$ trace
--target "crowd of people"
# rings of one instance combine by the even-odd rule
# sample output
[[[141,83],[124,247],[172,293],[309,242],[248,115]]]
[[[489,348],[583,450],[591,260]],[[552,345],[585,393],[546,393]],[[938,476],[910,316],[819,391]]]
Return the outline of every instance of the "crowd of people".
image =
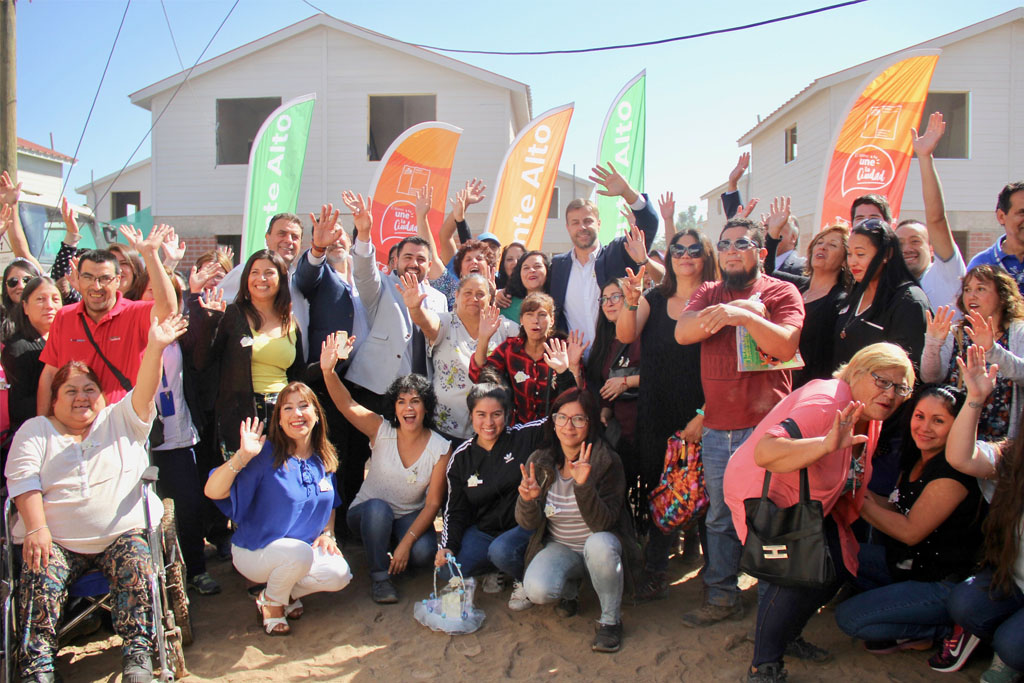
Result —
[[[369,203],[359,194],[342,193],[352,231],[331,203],[308,217],[279,213],[268,224],[265,247],[236,265],[229,250],[204,252],[185,274],[176,270],[186,250],[171,226],[122,230],[126,243],[80,252],[74,214],[65,209],[66,236],[48,276],[28,252],[19,255],[2,274],[2,364],[9,387],[3,455],[7,490],[18,512],[12,540],[21,546],[19,665],[24,681],[55,681],[56,633],[69,583],[93,566],[111,580],[115,629],[123,637],[124,681],[151,681],[153,648],[142,510],[138,477],[149,462],[160,466],[159,495],[173,498],[189,587],[202,596],[221,591],[204,564],[207,542],[249,582],[266,635],[287,636],[311,593],[343,590],[356,571],[368,572],[373,602],[398,603],[395,575],[419,570],[449,573],[452,559],[487,592],[508,591],[511,611],[551,604],[561,619],[577,615],[582,585],[591,584],[600,608],[592,650],[615,653],[624,643],[622,605],[669,597],[668,558],[675,547],[702,561],[703,603],[681,613],[680,626],[696,628],[745,617],[737,578],[750,528],[744,502],[765,493],[780,509],[802,500],[801,485],[822,508],[829,572],[812,588],[761,578],[749,681],[783,681],[786,657],[822,662],[831,654],[802,637],[809,618],[831,601],[838,626],[874,653],[937,649],[927,662],[937,671],[956,671],[983,642],[996,653],[983,681],[1019,681],[1024,674],[1024,444],[1017,438],[1024,408],[1024,183],[1010,183],[999,193],[996,216],[1006,235],[966,265],[952,237],[932,156],[945,128],[941,114],[933,114],[913,145],[921,170],[926,218],[895,223],[885,196],[868,194],[853,201],[848,220],[814,233],[802,255],[789,197],[776,197],[758,220],[734,188],[750,159],[741,155],[722,200],[729,219],[712,234],[676,229],[672,194],[654,204],[609,165],[592,169],[600,193],[620,199],[631,228],[605,245],[598,243],[599,211],[589,199],[574,199],[564,212],[572,249],[553,256],[469,230],[464,211],[485,197],[481,181],[466,182],[436,239],[426,222],[427,192],[416,199],[418,234],[401,240],[377,264]],[[671,438],[699,446],[708,510],[670,533],[654,523],[650,506]],[[5,173],[0,179],[3,230],[17,231],[18,188]],[[362,543],[367,566],[349,567],[344,543]],[[666,250],[652,250],[661,212]]]

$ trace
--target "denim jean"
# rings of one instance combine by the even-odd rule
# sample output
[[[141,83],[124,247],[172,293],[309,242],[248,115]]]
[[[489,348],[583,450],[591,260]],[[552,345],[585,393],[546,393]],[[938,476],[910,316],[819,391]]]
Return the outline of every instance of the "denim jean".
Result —
[[[954,584],[950,582],[894,581],[887,569],[884,546],[870,544],[863,544],[858,555],[860,565],[856,585],[866,590],[840,604],[836,611],[836,623],[846,634],[867,641],[938,639],[947,637],[952,623],[947,607],[947,600]]]
[[[601,608],[600,624],[613,625],[620,623],[623,580],[622,548],[618,538],[610,532],[598,532],[589,536],[581,553],[557,542],[551,540],[537,553],[526,570],[524,584],[527,595],[533,604],[544,604],[554,602],[560,598],[573,599],[577,597],[581,581],[587,573],[598,596]]]
[[[389,504],[381,499],[369,499],[349,508],[346,517],[347,524],[354,535],[362,540],[370,566],[370,576],[372,581],[382,581],[388,579],[390,561],[387,555],[406,535],[420,512],[416,511],[396,518]],[[408,566],[414,567],[432,566],[436,551],[436,533],[431,526],[412,545]]]
[[[467,577],[482,574],[494,568],[519,580],[523,579],[525,551],[533,532],[524,529],[518,525],[496,537],[482,532],[475,525],[470,527],[464,532],[460,549],[456,555],[456,559],[460,564],[463,575]],[[447,580],[450,576],[446,567],[440,571],[441,578]]]
[[[701,455],[704,469],[705,483],[710,502],[706,518],[707,534],[707,552],[704,579],[707,590],[707,602],[716,605],[735,605],[740,598],[737,577],[742,546],[735,531],[730,511],[725,502],[723,485],[725,469],[732,455],[753,432],[753,428],[734,430],[716,430],[704,428]]]
[[[963,627],[965,631],[991,643],[994,650],[1007,665],[1018,671],[1024,671],[1024,594],[1015,583],[1009,592],[991,588],[993,573],[992,567],[986,567],[975,575],[954,587],[949,598],[948,607],[952,620]]]

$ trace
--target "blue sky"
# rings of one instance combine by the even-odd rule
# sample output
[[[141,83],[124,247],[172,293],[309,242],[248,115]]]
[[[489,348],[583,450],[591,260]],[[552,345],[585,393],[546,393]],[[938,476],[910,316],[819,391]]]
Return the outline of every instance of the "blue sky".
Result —
[[[560,167],[584,176],[595,160],[599,130],[611,99],[627,79],[647,68],[647,191],[674,190],[678,208],[697,203],[702,193],[722,182],[738,156],[737,138],[815,78],[969,25],[1016,7],[1014,1],[870,0],[861,4],[751,30],[645,48],[560,56],[510,56],[450,55],[531,85],[535,115],[572,100],[577,104]],[[535,2],[352,2],[345,0],[311,0],[335,17],[409,42],[473,49],[530,50],[577,48],[652,40],[745,24],[832,4],[826,0],[779,0],[770,3],[739,0],[727,3],[648,1]],[[72,155],[125,6],[123,0],[23,0],[18,3],[18,136],[47,145],[52,132],[57,150]],[[69,182],[70,188],[119,169],[151,125],[150,113],[129,103],[128,94],[181,70],[159,0],[133,0]],[[208,59],[316,13],[303,0],[242,0],[206,53]],[[232,5],[234,0],[165,0],[167,14],[185,67],[192,65]],[[150,156],[148,140],[133,161]]]

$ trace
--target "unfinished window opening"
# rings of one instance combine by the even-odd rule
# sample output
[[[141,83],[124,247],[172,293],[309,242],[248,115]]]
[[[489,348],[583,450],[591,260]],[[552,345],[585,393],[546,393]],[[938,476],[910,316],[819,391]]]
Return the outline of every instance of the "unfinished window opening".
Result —
[[[241,165],[248,164],[251,147],[260,127],[273,111],[281,105],[282,101],[280,97],[217,99],[216,104],[216,165]]]
[[[419,123],[436,120],[436,95],[397,95],[377,96],[371,95],[369,99],[369,136],[367,148],[369,161],[379,161],[393,142],[407,129]]]

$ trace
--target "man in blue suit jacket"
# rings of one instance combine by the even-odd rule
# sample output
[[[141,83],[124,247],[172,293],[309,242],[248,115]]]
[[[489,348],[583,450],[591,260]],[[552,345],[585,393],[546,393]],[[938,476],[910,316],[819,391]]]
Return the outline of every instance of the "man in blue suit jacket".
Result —
[[[609,162],[607,170],[597,165],[590,179],[605,188],[598,191],[601,195],[622,197],[632,210],[637,226],[632,239],[627,235],[619,236],[603,247],[597,240],[600,223],[597,207],[591,200],[575,199],[566,207],[566,226],[574,248],[566,253],[555,255],[551,261],[550,292],[557,307],[557,326],[564,331],[578,330],[583,332],[587,341],[593,341],[602,286],[613,279],[624,277],[627,266],[636,271],[641,265],[648,264],[648,270],[659,270],[657,263],[648,263],[646,249],[655,239],[658,226],[657,214],[645,195],[635,191]]]

